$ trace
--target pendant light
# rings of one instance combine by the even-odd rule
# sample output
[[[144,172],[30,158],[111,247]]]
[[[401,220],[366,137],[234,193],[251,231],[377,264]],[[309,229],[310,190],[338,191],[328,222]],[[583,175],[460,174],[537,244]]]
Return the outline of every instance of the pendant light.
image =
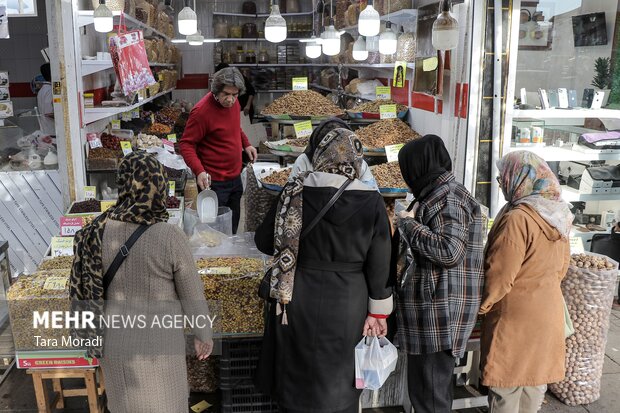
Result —
[[[341,46],[340,37],[342,32],[336,30],[334,26],[333,13],[333,0],[330,0],[330,17],[329,24],[321,36],[321,40],[322,50],[325,55],[330,56],[334,56],[339,54]]]
[[[204,37],[201,35],[201,31],[199,29],[197,32],[191,35],[188,35],[186,39],[187,39],[188,44],[194,46],[199,46],[203,45],[204,41]]]
[[[459,38],[459,31],[458,22],[450,13],[450,4],[449,0],[443,0],[441,12],[435,21],[432,26],[432,45],[437,50],[450,50],[457,47]]]
[[[386,55],[390,55],[395,53],[397,49],[397,38],[396,34],[391,28],[391,22],[387,20],[386,25],[386,29],[379,37],[379,53]]]
[[[368,51],[366,48],[366,42],[361,34],[353,45],[352,54],[353,59],[357,61],[365,61],[368,57]]]
[[[314,59],[320,57],[321,51],[320,38],[315,37],[315,24],[314,26],[315,20],[314,11],[313,9],[312,16],[312,35],[310,39],[300,39],[300,42],[306,43],[305,48],[305,53],[307,58]]]
[[[359,34],[367,37],[371,36],[375,36],[379,34],[380,28],[380,16],[377,10],[374,9],[372,0],[369,0],[367,5],[365,9],[360,13],[358,20],[358,30]]]
[[[105,4],[105,0],[99,0],[99,5],[95,11],[93,15],[94,21],[94,27],[97,32],[101,32],[105,33],[109,32],[113,30],[113,15],[109,8]]]
[[[197,16],[194,10],[189,7],[189,1],[185,1],[185,7],[179,12],[178,19],[178,30],[180,34],[187,35],[194,35],[197,31]]]
[[[271,7],[271,12],[265,23],[265,39],[270,42],[274,43],[278,43],[284,41],[287,37],[287,25],[285,20],[280,13],[279,5],[276,5],[274,0]]]

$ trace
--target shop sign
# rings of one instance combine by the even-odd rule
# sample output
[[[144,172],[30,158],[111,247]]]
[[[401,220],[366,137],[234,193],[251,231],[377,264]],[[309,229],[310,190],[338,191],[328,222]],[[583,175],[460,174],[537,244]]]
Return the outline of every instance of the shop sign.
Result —
[[[177,138],[176,134],[168,134],[167,136],[167,140],[171,142],[175,143],[177,142]]]
[[[228,275],[232,274],[232,270],[231,267],[209,267],[211,268],[206,268],[199,270],[199,274],[204,275]]]
[[[405,144],[394,144],[396,145],[391,145],[385,146],[386,155],[387,157],[387,161],[390,162],[398,161],[398,154],[400,150],[404,145]]]
[[[117,119],[118,120],[112,120],[111,123],[111,128],[114,129],[118,130],[121,129],[121,121]]]
[[[191,406],[191,410],[196,413],[200,413],[212,406],[212,405],[207,402],[204,400],[201,401],[201,402]]]
[[[295,133],[297,138],[302,138],[311,136],[313,129],[312,123],[309,119],[308,121],[299,122],[294,124]]]
[[[585,251],[583,241],[584,240],[580,237],[570,237],[570,251],[573,255],[574,254],[584,253]]]
[[[376,99],[384,99],[388,100],[391,99],[391,87],[387,86],[379,86],[381,87],[376,87]]]
[[[87,136],[87,140],[91,149],[101,148],[102,144],[98,134],[96,133],[88,133]]]
[[[395,104],[391,104],[393,105],[381,105],[380,108],[380,119],[396,119],[397,117],[397,111],[396,113],[397,108]]]
[[[67,284],[68,278],[64,277],[60,277],[52,276],[46,279],[44,284],[43,289],[48,290],[65,290]]]
[[[171,153],[175,153],[174,143],[166,139],[162,139],[162,144],[164,148],[165,149],[169,152]]]
[[[176,185],[175,181],[169,181],[168,184],[168,195],[169,197],[173,197],[175,195]]]
[[[60,237],[52,237],[51,242],[51,251],[53,257],[66,256],[73,256],[73,237],[64,237],[58,236]]]
[[[78,231],[82,229],[83,225],[83,218],[79,217],[60,217],[60,235],[63,237],[73,237]]]
[[[308,78],[306,77],[295,77],[297,78],[292,78],[292,89],[293,91],[304,90],[308,90]]]
[[[38,369],[88,367],[98,366],[98,360],[87,356],[85,351],[75,350],[52,350],[48,351],[16,351],[16,363],[18,368],[23,369]]]
[[[131,142],[127,141],[121,141],[120,143],[123,154],[125,156],[131,153],[132,153],[132,151]]]
[[[105,212],[108,209],[116,205],[116,200],[109,200],[107,201],[101,201],[101,212]]]
[[[84,189],[84,200],[95,199],[96,197],[96,186],[85,186]]]

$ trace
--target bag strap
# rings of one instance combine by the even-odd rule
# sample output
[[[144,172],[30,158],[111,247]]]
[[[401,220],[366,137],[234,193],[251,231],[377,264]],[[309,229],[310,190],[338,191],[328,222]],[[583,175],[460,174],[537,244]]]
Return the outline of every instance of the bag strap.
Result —
[[[149,227],[149,225],[140,225],[132,234],[126,242],[121,246],[119,251],[115,257],[112,263],[106,272],[103,279],[104,295],[115,276],[119,268],[125,259],[128,255],[130,250],[134,244]]]
[[[321,210],[304,230],[300,236],[300,240],[306,237],[307,235],[316,225],[323,217],[326,213],[335,203],[348,186],[354,180],[347,179],[333,196],[330,200]]]

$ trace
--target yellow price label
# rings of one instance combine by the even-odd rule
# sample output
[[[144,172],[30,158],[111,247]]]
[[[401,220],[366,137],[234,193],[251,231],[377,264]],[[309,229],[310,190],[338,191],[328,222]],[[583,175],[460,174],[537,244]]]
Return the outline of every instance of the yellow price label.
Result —
[[[120,129],[121,127],[121,121],[119,120],[113,120],[112,119],[111,124],[112,129]]]
[[[66,256],[73,256],[73,243],[74,237],[52,237],[51,242],[51,251],[53,257]]]
[[[204,400],[202,401],[192,406],[191,405],[191,410],[196,413],[200,413],[212,406],[212,405],[207,402]]]
[[[390,105],[381,105],[380,108],[380,119],[396,119],[397,117],[397,107],[394,103]]]
[[[231,267],[209,267],[211,268],[206,268],[199,271],[200,274],[207,275],[228,275],[232,274],[232,270]]]
[[[391,145],[385,146],[387,161],[390,162],[398,161],[398,154],[400,150],[404,145],[405,144],[394,144],[396,145]]]
[[[121,120],[127,122],[132,120],[132,115],[131,111],[127,111],[129,112],[123,112],[121,115]]]
[[[46,279],[43,288],[46,290],[63,290],[65,289],[67,284],[68,278],[64,277],[51,276]]]
[[[116,204],[116,200],[109,200],[107,201],[101,201],[101,212],[104,212],[115,205]]]
[[[494,223],[494,218],[489,218],[488,221],[487,226],[487,230],[489,230],[490,231]]]
[[[167,136],[167,140],[169,140],[171,142],[175,143],[177,142],[177,138],[176,134],[168,134]]]
[[[132,149],[131,142],[127,141],[121,141],[120,143],[122,151],[125,156],[131,153],[132,153]]]
[[[310,137],[313,131],[313,128],[312,123],[309,119],[308,121],[299,122],[294,124],[294,128],[295,132],[297,138]]]
[[[379,86],[381,87],[376,87],[376,99],[391,99],[391,87],[387,86]]]
[[[299,90],[308,90],[308,78],[306,77],[299,77],[295,78],[292,78],[292,90],[296,91]]]
[[[175,181],[169,181],[168,184],[168,196],[172,197],[173,196],[175,195],[176,185]]]

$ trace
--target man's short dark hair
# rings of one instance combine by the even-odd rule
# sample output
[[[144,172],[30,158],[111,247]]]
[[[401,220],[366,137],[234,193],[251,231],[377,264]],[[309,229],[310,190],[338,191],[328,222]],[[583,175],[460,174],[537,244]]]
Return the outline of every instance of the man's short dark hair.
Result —
[[[42,65],[41,64],[40,69],[41,73],[44,78],[47,82],[50,82],[51,80],[51,68],[50,63],[46,63]]]

